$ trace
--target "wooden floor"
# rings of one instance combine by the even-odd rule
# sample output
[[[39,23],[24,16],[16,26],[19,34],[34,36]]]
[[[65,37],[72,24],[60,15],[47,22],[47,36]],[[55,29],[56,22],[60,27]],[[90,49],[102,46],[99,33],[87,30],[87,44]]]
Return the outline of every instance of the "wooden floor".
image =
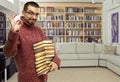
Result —
[[[97,67],[87,67],[85,68],[62,68],[59,70],[52,72],[48,74],[49,76],[48,82],[120,82],[120,76],[117,75],[109,70],[105,68]],[[16,78],[17,73],[13,75],[8,81],[9,82],[17,82],[17,76]]]

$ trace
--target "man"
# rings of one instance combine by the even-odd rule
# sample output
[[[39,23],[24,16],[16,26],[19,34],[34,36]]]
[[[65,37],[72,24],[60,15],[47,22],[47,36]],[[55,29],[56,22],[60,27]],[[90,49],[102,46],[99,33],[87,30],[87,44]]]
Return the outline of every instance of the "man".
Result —
[[[4,55],[7,57],[13,57],[15,59],[16,67],[17,65],[18,75],[18,82],[46,82],[47,80],[47,74],[41,75],[42,76],[37,76],[35,69],[34,52],[33,47],[32,47],[34,43],[44,40],[48,39],[47,38],[44,34],[42,30],[34,25],[37,20],[39,13],[40,9],[38,4],[34,2],[27,2],[24,6],[24,8],[22,12],[22,16],[20,20],[15,21],[14,19],[16,15],[13,15],[9,17],[9,20],[11,24],[11,28],[9,33],[8,35],[8,39],[4,47]],[[51,71],[53,71],[59,68],[60,66],[60,60],[55,51],[55,56],[53,60],[49,65],[51,67],[50,70]]]

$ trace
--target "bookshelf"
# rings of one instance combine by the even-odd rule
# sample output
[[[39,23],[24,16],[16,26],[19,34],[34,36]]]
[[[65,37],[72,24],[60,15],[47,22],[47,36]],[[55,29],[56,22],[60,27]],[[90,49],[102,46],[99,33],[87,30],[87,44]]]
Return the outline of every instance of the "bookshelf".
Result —
[[[4,13],[0,12],[0,45],[4,45],[6,38],[6,15]]]
[[[43,29],[45,33],[48,37],[56,42],[89,42],[88,38],[92,38],[97,42],[101,39],[102,39],[102,20],[102,16],[101,18],[102,12],[102,3],[98,3],[94,4],[90,3],[54,3],[50,2],[52,3],[39,3],[40,7],[40,15],[38,19],[37,24],[38,25]]]
[[[3,48],[6,38],[6,15],[2,12],[0,12],[0,82],[4,80],[5,79],[4,76],[4,70],[6,65],[7,67],[7,63],[5,61],[8,59],[4,57],[3,52]]]

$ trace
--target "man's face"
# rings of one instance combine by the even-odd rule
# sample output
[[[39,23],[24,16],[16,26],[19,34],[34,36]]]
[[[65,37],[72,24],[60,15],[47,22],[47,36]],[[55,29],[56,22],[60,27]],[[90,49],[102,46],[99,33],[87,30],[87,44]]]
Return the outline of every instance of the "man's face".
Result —
[[[36,23],[39,13],[40,10],[38,10],[40,9],[32,6],[28,6],[28,9],[25,11],[23,11],[23,15],[27,23],[32,26]]]

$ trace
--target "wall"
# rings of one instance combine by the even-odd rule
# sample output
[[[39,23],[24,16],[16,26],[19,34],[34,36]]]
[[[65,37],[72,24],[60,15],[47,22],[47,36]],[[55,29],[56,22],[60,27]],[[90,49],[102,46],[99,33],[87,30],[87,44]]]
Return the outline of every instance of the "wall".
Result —
[[[92,2],[92,0],[20,0],[24,2],[30,1],[43,2]],[[101,2],[105,0],[103,0],[93,0],[96,2]]]
[[[116,13],[114,12],[118,12],[119,14],[119,28],[118,26],[119,30],[119,42],[120,44],[120,3],[116,2],[119,1],[120,2],[119,0],[106,0],[103,4],[103,29],[102,27],[103,31],[102,29],[103,33],[103,43],[111,43],[112,42],[111,33],[111,14]]]
[[[14,0],[14,4],[13,4],[6,0],[0,0],[0,11],[1,11],[5,13],[6,13],[7,16],[9,16],[9,15],[14,13],[18,14],[20,9],[19,10],[20,1],[18,0]]]
[[[5,13],[6,15],[6,37],[7,37],[9,30],[11,26],[8,20],[8,16],[12,15],[14,13],[15,14],[19,14],[20,7],[19,9],[20,5],[19,7],[20,3],[20,1],[18,0],[14,0],[14,4],[9,2],[10,1],[4,0],[0,0],[0,11]]]

